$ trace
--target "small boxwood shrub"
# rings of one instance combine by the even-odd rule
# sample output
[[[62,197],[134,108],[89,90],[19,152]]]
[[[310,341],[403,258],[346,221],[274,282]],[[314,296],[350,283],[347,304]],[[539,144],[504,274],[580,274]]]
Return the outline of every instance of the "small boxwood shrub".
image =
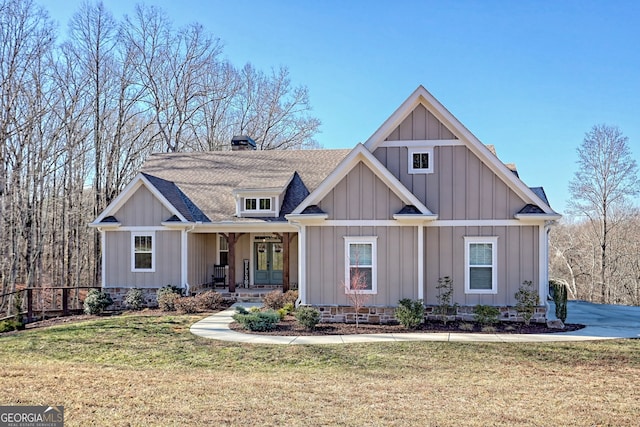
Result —
[[[266,331],[273,330],[280,320],[279,314],[273,310],[254,312],[248,312],[247,310],[240,308],[235,310],[238,311],[231,317],[245,329],[252,331]]]
[[[174,286],[168,285],[158,289],[156,293],[158,305],[161,310],[166,311],[176,311],[175,304],[176,299],[182,295],[182,290]]]
[[[424,320],[424,306],[422,300],[412,300],[408,298],[405,298],[400,300],[396,309],[395,314],[396,319],[405,327],[409,329],[416,329]]]
[[[312,330],[319,323],[321,316],[319,310],[313,307],[299,307],[295,313],[296,320],[308,330]]]
[[[109,295],[96,289],[90,289],[84,301],[83,307],[86,314],[96,315],[101,313],[109,306],[114,303]]]
[[[140,310],[144,305],[144,299],[142,289],[132,288],[126,293],[124,301],[126,307],[132,310]]]
[[[494,324],[498,322],[500,313],[499,309],[493,306],[479,304],[474,307],[473,311],[475,315],[475,319],[479,324],[484,325],[490,325]]]
[[[223,304],[224,300],[221,294],[217,292],[209,290],[211,291],[206,291],[196,296],[196,304],[199,311],[209,311],[219,309]]]

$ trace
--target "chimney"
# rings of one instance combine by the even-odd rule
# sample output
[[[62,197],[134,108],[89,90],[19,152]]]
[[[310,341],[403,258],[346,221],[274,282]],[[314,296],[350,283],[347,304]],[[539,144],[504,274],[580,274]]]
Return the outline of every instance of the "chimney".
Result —
[[[242,135],[240,136],[233,136],[231,141],[231,145],[232,151],[256,150],[256,143],[253,139],[246,135]]]

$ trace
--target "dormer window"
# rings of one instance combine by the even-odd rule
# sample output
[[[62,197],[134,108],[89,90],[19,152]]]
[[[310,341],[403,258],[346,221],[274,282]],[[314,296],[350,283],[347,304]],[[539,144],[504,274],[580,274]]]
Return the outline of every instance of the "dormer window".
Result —
[[[262,211],[273,212],[271,207],[272,203],[272,198],[245,198],[245,211]]]
[[[422,174],[433,173],[433,147],[428,147],[424,148],[410,148],[408,151],[408,174]]]

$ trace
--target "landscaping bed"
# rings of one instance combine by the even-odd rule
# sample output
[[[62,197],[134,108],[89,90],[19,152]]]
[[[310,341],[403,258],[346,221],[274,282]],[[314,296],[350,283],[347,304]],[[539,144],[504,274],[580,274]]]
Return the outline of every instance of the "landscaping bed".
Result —
[[[300,335],[305,336],[340,335],[365,334],[391,334],[417,332],[426,333],[486,333],[529,334],[556,333],[573,331],[584,328],[584,325],[572,324],[565,325],[564,329],[547,328],[546,324],[532,323],[528,326],[523,323],[509,322],[501,322],[494,325],[489,329],[474,322],[452,321],[445,323],[438,321],[427,321],[415,329],[409,329],[399,324],[359,324],[358,328],[354,323],[319,323],[313,330],[308,330],[296,321],[293,316],[289,315],[276,325],[275,329],[268,331],[248,331],[235,321],[229,325],[232,330],[243,333],[278,336]]]

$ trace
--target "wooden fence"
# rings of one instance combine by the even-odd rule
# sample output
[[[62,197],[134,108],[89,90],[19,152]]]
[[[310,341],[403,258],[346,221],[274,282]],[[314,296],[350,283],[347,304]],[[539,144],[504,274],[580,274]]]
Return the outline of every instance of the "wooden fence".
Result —
[[[53,316],[66,316],[83,311],[83,304],[87,294],[92,289],[102,289],[98,287],[44,287],[42,288],[28,288],[5,294],[0,295],[0,320],[11,318],[21,315],[25,316],[25,321],[29,323],[39,318],[43,318]]]

